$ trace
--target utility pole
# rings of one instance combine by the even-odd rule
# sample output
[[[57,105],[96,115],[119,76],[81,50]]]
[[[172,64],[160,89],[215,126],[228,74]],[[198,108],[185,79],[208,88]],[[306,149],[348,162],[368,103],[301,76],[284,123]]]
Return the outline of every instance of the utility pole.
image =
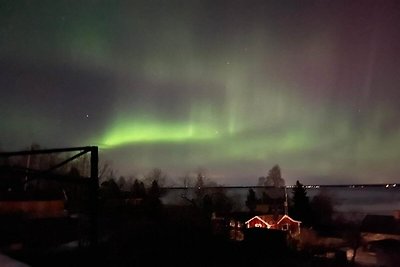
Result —
[[[25,193],[27,191],[28,183],[28,176],[30,165],[31,158],[31,154],[28,154],[27,158],[26,171],[25,181],[24,185],[24,189]],[[30,149],[31,151],[33,150],[33,146],[32,144]]]
[[[285,215],[288,215],[288,202],[287,189],[285,185],[284,189],[285,187],[285,198],[284,207],[284,211]]]
[[[91,183],[90,181],[91,187],[91,192],[92,190],[91,196],[90,219],[91,223],[90,238],[90,242],[92,246],[96,246],[98,241],[98,191],[99,187],[98,182],[98,147],[94,146],[89,148],[90,154],[90,159],[91,171],[90,175]]]

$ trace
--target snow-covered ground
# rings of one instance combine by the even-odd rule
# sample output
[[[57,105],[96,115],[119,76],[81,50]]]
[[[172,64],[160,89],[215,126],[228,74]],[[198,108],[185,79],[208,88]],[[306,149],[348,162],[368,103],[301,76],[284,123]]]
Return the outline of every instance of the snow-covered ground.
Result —
[[[23,263],[9,257],[5,255],[1,254],[0,255],[0,266],[3,267],[29,267],[29,265]]]

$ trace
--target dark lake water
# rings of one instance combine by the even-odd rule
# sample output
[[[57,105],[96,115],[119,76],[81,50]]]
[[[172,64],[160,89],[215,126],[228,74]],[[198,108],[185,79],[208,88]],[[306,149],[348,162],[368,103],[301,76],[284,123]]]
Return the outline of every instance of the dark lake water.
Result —
[[[365,216],[365,214],[371,214],[392,215],[395,210],[400,210],[400,185],[392,185],[386,186],[371,186],[361,187],[341,186],[335,187],[335,186],[312,188],[307,188],[307,194],[311,200],[316,195],[321,193],[329,196],[333,202],[335,211],[339,214],[356,218]],[[242,211],[246,210],[245,201],[250,187],[228,187],[221,189],[232,199],[234,206],[234,210]],[[194,198],[195,189],[191,188],[186,189],[182,188],[175,188],[173,189],[168,189],[162,200],[164,204],[181,204],[188,203],[180,196],[185,195],[189,198]],[[267,193],[272,197],[280,197],[284,196],[284,189],[266,189]],[[257,197],[261,197],[261,188],[253,187],[257,193]],[[292,197],[292,189],[288,187],[287,192],[289,198]],[[215,188],[208,190],[212,193]]]

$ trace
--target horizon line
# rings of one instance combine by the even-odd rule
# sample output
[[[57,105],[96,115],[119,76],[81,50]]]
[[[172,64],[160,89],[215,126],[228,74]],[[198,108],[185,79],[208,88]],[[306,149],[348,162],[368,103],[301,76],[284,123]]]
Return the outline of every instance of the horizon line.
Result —
[[[354,188],[373,187],[397,188],[399,184],[399,189],[400,187],[400,183],[371,183],[369,184],[303,184],[303,187],[311,189],[316,189],[326,187],[341,187]],[[295,187],[295,183],[294,185],[288,185],[276,187],[274,186],[270,186],[248,185],[236,185],[228,186],[230,185],[205,186],[201,187],[206,189],[208,188],[212,189],[213,188],[283,188],[281,189],[287,188],[291,188]],[[197,187],[195,186],[166,186],[160,188],[171,189],[194,189]]]

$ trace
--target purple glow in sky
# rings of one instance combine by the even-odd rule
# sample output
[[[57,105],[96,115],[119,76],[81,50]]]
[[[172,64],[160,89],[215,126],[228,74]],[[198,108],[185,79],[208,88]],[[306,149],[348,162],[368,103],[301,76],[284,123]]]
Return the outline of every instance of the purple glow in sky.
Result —
[[[101,159],[110,160],[121,175],[142,174],[155,167],[161,168],[173,178],[203,167],[216,182],[228,185],[253,184],[275,164],[279,164],[288,185],[300,179],[305,183],[375,183],[398,182],[400,170],[400,89],[400,7],[398,1],[117,1],[113,2],[63,1],[7,1],[0,6],[0,149],[5,150],[21,150],[35,142],[46,148],[93,145],[101,146]]]

